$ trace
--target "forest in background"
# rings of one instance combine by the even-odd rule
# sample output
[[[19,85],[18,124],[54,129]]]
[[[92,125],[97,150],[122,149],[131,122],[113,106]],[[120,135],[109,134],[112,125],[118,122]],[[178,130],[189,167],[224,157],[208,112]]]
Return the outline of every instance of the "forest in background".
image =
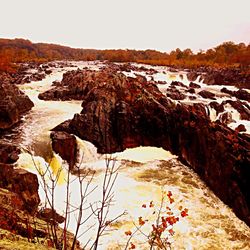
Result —
[[[86,61],[101,60],[107,60],[113,62],[133,62],[157,65],[161,65],[179,68],[185,68],[194,69],[200,67],[229,68],[239,68],[246,72],[250,72],[250,44],[247,45],[243,43],[236,44],[231,41],[222,43],[214,48],[209,49],[205,51],[201,50],[197,53],[193,53],[191,49],[182,50],[178,48],[168,53],[161,52],[154,50],[136,50],[122,49],[114,50],[78,49],[54,44],[38,43],[32,43],[31,41],[23,39],[0,39],[0,71],[11,72],[15,72],[16,67],[15,63],[30,62],[43,62],[57,60],[82,60]]]

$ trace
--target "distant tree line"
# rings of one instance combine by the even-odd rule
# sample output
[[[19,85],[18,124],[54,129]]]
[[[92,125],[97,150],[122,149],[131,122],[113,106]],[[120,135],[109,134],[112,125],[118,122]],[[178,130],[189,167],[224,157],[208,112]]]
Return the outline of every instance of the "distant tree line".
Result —
[[[113,62],[134,62],[175,67],[197,68],[198,67],[236,67],[248,71],[250,63],[250,44],[247,45],[243,43],[236,44],[230,41],[222,44],[214,48],[205,51],[201,50],[197,53],[193,53],[191,49],[182,50],[178,48],[168,53],[161,52],[154,50],[121,50],[123,49],[114,50],[77,49],[59,45],[40,43],[33,43],[28,40],[20,39],[0,39],[0,71],[14,71],[15,69],[12,63],[29,62],[43,62],[55,60],[87,60],[91,61],[96,60],[107,60]]]

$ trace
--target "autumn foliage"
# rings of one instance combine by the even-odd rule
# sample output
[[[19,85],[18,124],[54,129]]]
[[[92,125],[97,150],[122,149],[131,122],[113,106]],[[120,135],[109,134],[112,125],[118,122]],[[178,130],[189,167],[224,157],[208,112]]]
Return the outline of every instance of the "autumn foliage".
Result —
[[[236,44],[232,42],[226,42],[214,48],[204,51],[200,50],[197,54],[193,53],[191,49],[182,50],[178,48],[169,53],[152,50],[147,50],[143,51],[137,50],[121,50],[123,49],[115,50],[76,49],[60,45],[40,43],[36,44],[24,39],[0,39],[0,70],[11,70],[10,63],[25,62],[30,61],[41,62],[55,60],[106,60],[114,62],[133,62],[150,64],[155,65],[162,65],[176,67],[181,67],[194,68],[202,66],[223,67],[240,67],[243,69],[247,69],[250,64],[250,46],[243,43]]]
[[[138,233],[145,236],[147,244],[149,245],[149,249],[171,249],[171,238],[175,233],[174,229],[174,225],[179,222],[181,218],[188,216],[188,208],[183,208],[180,204],[178,208],[176,208],[174,203],[175,201],[170,190],[167,194],[164,190],[162,193],[162,198],[159,207],[156,206],[153,201],[150,201],[149,204],[142,204],[142,209],[149,209],[149,218],[143,218],[141,215],[136,223],[134,223],[135,227],[133,230],[129,230],[124,232],[127,237],[129,237],[125,249],[136,249],[137,247],[136,243],[134,243],[134,240],[137,240]],[[144,227],[147,223],[151,223],[151,229],[146,231]],[[154,216],[154,220],[152,220],[152,215]]]

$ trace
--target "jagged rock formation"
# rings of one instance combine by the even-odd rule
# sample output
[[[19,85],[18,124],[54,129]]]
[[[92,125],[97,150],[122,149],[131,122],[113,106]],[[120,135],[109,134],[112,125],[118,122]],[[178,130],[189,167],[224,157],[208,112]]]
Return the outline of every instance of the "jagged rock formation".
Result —
[[[215,101],[209,103],[210,106],[216,110],[216,114],[218,115],[220,113],[224,112],[225,109],[224,108],[225,105],[229,105],[239,112],[241,120],[250,120],[250,106],[247,102],[243,102],[239,100],[233,101],[235,100],[225,100],[220,104]]]
[[[201,80],[202,78],[206,84],[213,85],[233,85],[240,88],[245,88],[250,89],[250,76],[249,72],[244,72],[239,69],[231,69],[223,68],[225,69],[206,68],[202,67],[195,70],[193,70],[189,72],[187,76],[190,81],[195,81],[198,76],[201,76]]]
[[[250,93],[247,91],[243,89],[240,89],[236,91],[231,91],[224,87],[224,88],[221,89],[221,92],[223,92],[242,100],[250,101]]]
[[[89,74],[82,74],[81,70],[77,70],[75,71],[70,71],[66,72],[63,76],[63,80],[61,82],[57,82],[55,83],[53,88],[43,93],[39,94],[38,98],[45,100],[71,100],[73,99],[78,100],[82,100],[84,96],[88,93],[88,91],[94,87],[94,81],[92,75],[89,70]],[[85,71],[88,72],[88,70]]]
[[[76,162],[77,152],[77,145],[75,136],[69,134],[65,132],[57,131],[53,131],[55,132],[51,132],[50,136],[52,141],[52,145],[53,151],[57,153],[61,156],[63,160],[67,161],[69,165],[69,167],[71,170],[74,166]]]
[[[58,126],[53,130],[64,131],[74,134],[93,143],[101,153],[110,153],[141,145],[162,147],[176,155],[184,162],[193,168],[218,196],[235,211],[235,213],[250,226],[250,197],[249,190],[250,170],[249,166],[250,158],[249,150],[250,146],[249,138],[226,127],[219,122],[211,122],[208,116],[206,107],[201,104],[187,105],[175,104],[162,94],[152,82],[148,83],[144,77],[131,78],[119,73],[105,69],[99,72],[87,71],[86,70],[68,73],[72,79],[67,78],[68,91],[63,80],[64,92],[69,93],[72,85],[78,85],[74,89],[81,91],[83,100],[81,113],[75,115],[73,119]]]
[[[9,83],[3,82],[0,81],[0,130],[3,129],[7,129],[14,125],[15,124],[20,121],[22,115],[26,112],[30,110],[34,105],[32,101],[22,92],[14,85]]]

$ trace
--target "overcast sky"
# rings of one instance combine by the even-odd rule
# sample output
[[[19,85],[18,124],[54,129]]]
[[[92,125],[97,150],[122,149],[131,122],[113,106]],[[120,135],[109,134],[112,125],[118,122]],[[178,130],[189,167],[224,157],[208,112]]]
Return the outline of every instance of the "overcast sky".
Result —
[[[24,38],[36,42],[46,42],[84,48],[97,48],[102,49],[109,48],[154,49],[162,51],[169,51],[178,47],[182,49],[191,47],[194,51],[213,47],[225,41],[244,42],[248,44],[250,40],[250,0],[135,0],[0,0],[0,38]]]

